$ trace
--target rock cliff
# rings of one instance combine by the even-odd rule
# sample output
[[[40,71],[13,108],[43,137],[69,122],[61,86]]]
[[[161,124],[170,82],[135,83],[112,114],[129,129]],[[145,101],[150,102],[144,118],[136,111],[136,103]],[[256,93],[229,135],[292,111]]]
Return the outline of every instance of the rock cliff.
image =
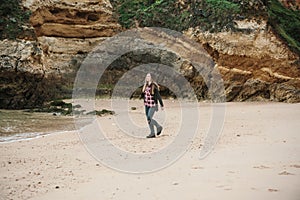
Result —
[[[30,19],[30,28],[34,28],[35,32],[35,37],[30,37],[29,39],[5,40],[0,41],[0,54],[1,58],[0,69],[0,97],[0,108],[23,108],[43,105],[44,102],[54,98],[70,97],[73,82],[76,72],[82,61],[91,50],[100,42],[114,35],[123,29],[116,21],[112,15],[112,8],[110,2],[105,0],[47,0],[43,1],[33,0],[23,0],[23,6],[32,12]]]
[[[225,86],[227,99],[229,101],[266,101],[268,100],[290,102],[300,102],[300,70],[299,55],[292,52],[289,49],[282,41],[278,39],[272,30],[267,27],[267,23],[263,21],[258,22],[252,20],[236,21],[237,28],[242,29],[246,29],[248,33],[234,32],[224,32],[216,33],[202,32],[195,29],[188,30],[185,34],[200,42],[204,46],[214,59],[223,78]]]
[[[34,28],[35,36],[13,41],[7,39],[0,41],[0,55],[1,59],[0,66],[0,108],[21,108],[38,106],[51,99],[61,97],[69,97],[76,72],[82,61],[93,48],[102,41],[124,30],[115,17],[111,3],[107,0],[46,0],[42,1],[34,0],[23,0],[23,6],[31,10],[30,24],[29,28]],[[288,47],[269,27],[266,21],[259,18],[235,21],[236,28],[244,31],[236,32],[222,31],[218,33],[212,33],[195,28],[185,29],[184,34],[202,45],[213,58],[224,80],[227,100],[232,101],[267,101],[300,102],[300,66],[299,55],[291,51]],[[159,55],[150,51],[146,54],[138,55],[134,53],[126,55],[118,60],[112,65],[119,66],[106,73],[102,80],[102,84],[113,84],[118,77],[126,70],[128,65],[143,63],[142,58],[148,57],[148,61],[160,61]],[[207,99],[207,90],[203,81],[199,76],[190,71],[189,64],[182,62],[183,73],[191,83],[198,95],[199,99]],[[171,94],[166,89],[165,94]],[[120,65],[124,67],[120,70]]]

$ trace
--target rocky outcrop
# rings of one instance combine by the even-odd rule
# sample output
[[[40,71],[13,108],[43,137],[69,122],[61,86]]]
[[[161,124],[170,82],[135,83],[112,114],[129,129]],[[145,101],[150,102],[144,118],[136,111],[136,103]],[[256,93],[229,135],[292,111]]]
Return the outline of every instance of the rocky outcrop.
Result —
[[[282,42],[276,37],[272,30],[267,28],[267,23],[263,21],[258,22],[254,20],[248,21],[237,21],[237,26],[238,32],[224,32],[216,33],[202,32],[196,29],[190,29],[184,33],[187,36],[202,44],[207,51],[212,57],[224,81],[225,93],[227,101],[272,101],[287,102],[291,103],[300,102],[300,74],[299,55],[294,53]],[[203,79],[189,61],[185,61],[173,55],[169,52],[150,51],[136,52],[127,54],[114,62],[106,72],[101,84],[110,83],[114,85],[125,72],[135,66],[147,63],[160,63],[177,68],[182,75],[189,81],[195,92],[199,100],[205,100],[210,98],[208,89]],[[175,95],[162,86],[161,92],[162,94],[174,96]],[[134,96],[140,96],[135,93]]]
[[[290,51],[288,47],[276,37],[272,31],[268,27],[266,21],[262,21],[258,22],[255,20],[244,20],[242,21],[236,21],[236,28],[241,31],[237,32],[225,32],[213,33],[199,31],[198,29],[191,29],[185,33],[188,35],[193,37],[204,45],[207,44],[214,50],[220,54],[229,55],[234,55],[239,56],[261,58],[265,57],[269,57],[273,59],[287,59],[294,60],[296,59],[296,55]]]
[[[253,20],[249,21],[237,21],[237,28],[241,30],[240,32],[223,32],[217,33],[201,32],[194,29],[187,30],[186,34],[201,43],[213,57],[223,78],[226,91],[227,101],[265,101],[270,100],[274,101],[295,102],[300,102],[300,70],[299,55],[291,52],[285,44],[279,40],[271,30],[267,26],[266,22],[262,21],[259,23]],[[242,32],[247,29],[246,33]]]
[[[30,9],[32,13],[30,20],[32,27],[35,31],[35,37],[31,37],[27,40],[19,39],[15,41],[7,40],[0,41],[0,55],[1,59],[0,66],[0,108],[23,108],[41,106],[44,102],[55,98],[70,97],[72,86],[76,72],[82,61],[91,50],[100,42],[107,38],[112,36],[117,33],[122,29],[112,15],[112,8],[110,2],[106,0],[67,0],[63,1],[57,0],[47,0],[43,1],[33,0],[23,0],[24,7]]]
[[[112,16],[112,8],[109,1],[101,1],[97,0],[91,1],[74,1],[70,0],[66,1],[41,2],[37,1],[28,7],[34,10],[30,20],[33,27],[35,28],[37,36],[50,36],[68,38],[84,38],[105,37],[109,37],[117,33],[120,27]]]
[[[0,108],[20,109],[21,108],[30,108],[42,105],[44,102],[52,99],[58,97],[57,93],[62,95],[67,94],[68,91],[64,91],[64,85],[68,85],[68,83],[64,81],[61,74],[49,73],[49,69],[46,69],[45,64],[44,54],[37,41],[32,41],[20,40],[18,41],[4,40],[0,42]]]
[[[31,1],[27,0],[23,4],[33,11],[30,19],[31,23],[35,30],[38,42],[40,45],[45,57],[44,61],[45,67],[48,71],[57,73],[66,74],[71,73],[77,70],[81,62],[84,58],[95,46],[108,37],[110,37],[121,31],[121,27],[113,16],[112,9],[110,2],[106,0],[70,0],[62,1],[58,0],[50,1],[39,1],[35,0]]]

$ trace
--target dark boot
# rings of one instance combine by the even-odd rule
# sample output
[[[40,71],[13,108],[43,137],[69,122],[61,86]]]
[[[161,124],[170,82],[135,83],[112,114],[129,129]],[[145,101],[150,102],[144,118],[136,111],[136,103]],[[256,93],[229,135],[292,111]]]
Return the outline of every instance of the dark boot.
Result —
[[[157,135],[158,137],[161,133],[163,129],[163,127],[161,127],[157,129]]]
[[[155,134],[151,134],[146,137],[147,138],[155,138]]]

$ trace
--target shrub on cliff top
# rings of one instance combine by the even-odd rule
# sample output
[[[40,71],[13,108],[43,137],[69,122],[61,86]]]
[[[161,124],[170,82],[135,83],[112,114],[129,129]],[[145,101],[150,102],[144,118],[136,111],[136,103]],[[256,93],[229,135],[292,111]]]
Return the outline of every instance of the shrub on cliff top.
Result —
[[[281,3],[276,0],[272,0],[268,2],[268,10],[269,18],[268,23],[272,26],[282,39],[286,41],[290,47],[292,49],[298,53],[299,55],[300,53],[300,12],[299,10],[295,10],[295,11],[284,7]]]
[[[137,23],[140,27],[162,27],[180,31],[186,30],[191,27],[198,27],[204,31],[217,32],[225,30],[226,31],[241,31],[236,29],[234,20],[249,18],[262,18],[268,20],[269,23],[283,40],[286,41],[290,48],[299,53],[300,51],[300,17],[299,10],[297,11],[290,10],[286,8],[277,0],[183,0],[179,1],[169,0],[111,0],[116,13],[117,13],[120,24],[126,28],[135,27]]]
[[[10,39],[14,39],[21,35],[23,31],[23,26],[27,24],[29,22],[29,18],[32,12],[24,10],[21,5],[21,0],[1,0],[0,7],[0,39],[4,39],[6,38]]]
[[[191,0],[186,0],[184,4],[177,1],[171,0],[150,0],[146,1],[142,0],[112,0],[115,10],[118,14],[120,24],[127,28],[134,27],[136,22],[142,27],[149,26],[163,27],[179,31],[185,30],[190,27],[200,26],[209,31],[219,31],[224,28],[233,28],[234,26],[233,18],[239,13],[241,13],[240,5],[239,4],[229,0],[207,0],[203,1]]]

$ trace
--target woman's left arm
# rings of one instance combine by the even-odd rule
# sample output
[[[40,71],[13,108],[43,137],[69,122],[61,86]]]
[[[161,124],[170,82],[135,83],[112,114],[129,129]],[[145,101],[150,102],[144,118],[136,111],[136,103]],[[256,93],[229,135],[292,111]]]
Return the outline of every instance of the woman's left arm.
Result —
[[[160,94],[158,90],[159,89],[156,89],[156,93],[157,99],[159,102],[162,108],[164,107],[164,105]]]

